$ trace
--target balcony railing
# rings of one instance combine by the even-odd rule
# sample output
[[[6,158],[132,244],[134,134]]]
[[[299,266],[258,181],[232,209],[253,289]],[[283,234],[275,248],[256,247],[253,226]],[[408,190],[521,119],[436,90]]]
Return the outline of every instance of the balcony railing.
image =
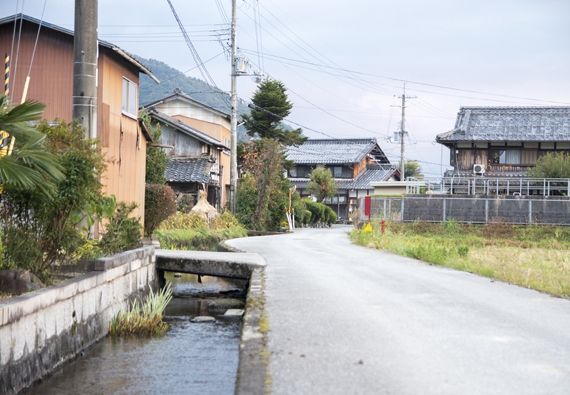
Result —
[[[529,196],[533,195],[544,196],[570,196],[570,179],[546,178],[516,178],[472,177],[451,177],[424,179],[418,179],[410,177],[406,181],[406,194],[438,194],[461,195],[520,195]]]

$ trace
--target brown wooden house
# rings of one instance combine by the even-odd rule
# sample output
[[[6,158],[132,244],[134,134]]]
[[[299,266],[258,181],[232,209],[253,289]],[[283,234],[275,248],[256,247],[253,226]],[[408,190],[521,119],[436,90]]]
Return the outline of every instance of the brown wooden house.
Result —
[[[525,177],[529,168],[535,166],[539,157],[550,152],[570,152],[570,107],[461,107],[453,130],[438,135],[435,141],[450,148],[450,163],[455,169],[446,172],[445,176],[476,177]]]
[[[130,55],[111,43],[99,40],[98,53],[97,104],[97,134],[104,154],[108,162],[106,171],[101,181],[104,186],[104,194],[115,195],[118,201],[136,202],[139,206],[134,214],[144,220],[146,145],[151,138],[141,126],[138,117],[138,99],[139,73],[145,73],[158,83],[158,81],[147,68]],[[27,98],[37,100],[47,105],[43,117],[50,122],[56,119],[72,122],[73,52],[73,31],[20,14],[0,19],[0,53],[7,54],[12,50],[12,41],[15,22],[17,32],[22,31],[15,38],[14,53],[11,57],[10,99],[15,103],[20,103],[24,84],[33,55],[33,62],[30,75],[30,82]],[[40,32],[34,54],[34,46],[39,28]]]
[[[333,176],[337,182],[338,192],[337,196],[325,199],[324,203],[330,206],[337,214],[339,218],[347,218],[349,213],[357,208],[359,198],[373,193],[374,189],[371,182],[394,181],[400,181],[400,172],[388,159],[378,144],[375,138],[361,139],[310,139],[297,147],[293,146],[287,147],[287,159],[293,162],[294,166],[289,170],[287,175],[291,183],[297,187],[297,191],[304,197],[310,195],[306,190],[312,169],[319,167],[329,168]]]
[[[230,162],[231,128],[230,123],[231,115],[200,102],[192,98],[177,88],[172,94],[145,105],[146,108],[153,109],[184,124],[180,124],[180,130],[193,130],[199,135],[210,136],[213,148],[210,155],[215,161],[210,169],[211,173],[208,184],[208,199],[210,203],[220,210],[228,204],[230,187]],[[168,153],[173,156],[188,155],[195,155],[194,149],[188,149],[183,145],[178,146],[179,142],[163,134],[160,143],[175,146],[174,150]],[[181,137],[181,134],[174,134]]]

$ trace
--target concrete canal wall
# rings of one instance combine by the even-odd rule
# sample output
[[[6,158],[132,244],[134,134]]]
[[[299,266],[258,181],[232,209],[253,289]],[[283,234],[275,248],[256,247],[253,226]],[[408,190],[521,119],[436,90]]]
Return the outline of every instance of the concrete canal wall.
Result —
[[[0,303],[0,394],[12,395],[52,372],[108,333],[109,322],[128,301],[147,294],[151,287],[157,287],[155,247],[149,246],[95,261],[93,271],[87,273],[50,287],[6,300]]]

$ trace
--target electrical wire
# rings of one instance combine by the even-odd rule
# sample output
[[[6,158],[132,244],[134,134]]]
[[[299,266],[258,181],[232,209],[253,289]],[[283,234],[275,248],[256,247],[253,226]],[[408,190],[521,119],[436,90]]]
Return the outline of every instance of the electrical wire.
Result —
[[[47,4],[47,0],[45,0],[39,24],[35,42],[31,57],[30,64],[27,76],[28,77],[30,76],[32,67],[39,38],[41,28],[43,21],[45,10]]]

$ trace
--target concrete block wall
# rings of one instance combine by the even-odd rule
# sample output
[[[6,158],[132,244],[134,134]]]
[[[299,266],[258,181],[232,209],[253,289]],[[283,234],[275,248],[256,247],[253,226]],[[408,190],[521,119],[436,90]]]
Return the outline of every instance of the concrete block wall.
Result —
[[[6,300],[0,303],[0,393],[8,395],[16,394],[23,389],[54,371],[107,334],[110,321],[128,302],[136,298],[145,296],[151,288],[155,289],[157,283],[155,250],[151,245],[96,261],[94,271],[40,290]]]

